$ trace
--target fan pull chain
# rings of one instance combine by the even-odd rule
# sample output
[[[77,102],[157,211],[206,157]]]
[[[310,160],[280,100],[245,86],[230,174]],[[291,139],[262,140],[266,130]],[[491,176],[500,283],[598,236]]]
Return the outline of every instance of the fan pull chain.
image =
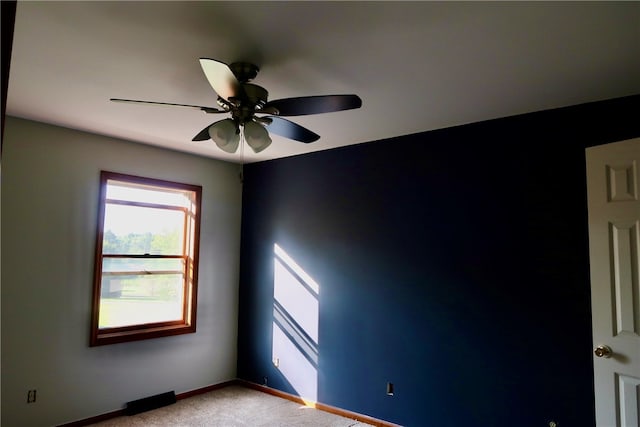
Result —
[[[245,141],[244,132],[240,132],[240,161],[239,180],[242,185],[243,183],[244,178],[243,174],[244,156],[244,151]]]

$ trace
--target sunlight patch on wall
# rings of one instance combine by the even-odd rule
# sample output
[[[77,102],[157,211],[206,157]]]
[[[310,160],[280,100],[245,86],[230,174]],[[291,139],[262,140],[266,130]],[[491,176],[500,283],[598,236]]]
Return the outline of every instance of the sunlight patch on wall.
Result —
[[[317,401],[318,330],[319,318],[318,285],[280,246],[274,244],[274,290],[273,313],[272,358],[276,367],[301,397],[313,401]]]

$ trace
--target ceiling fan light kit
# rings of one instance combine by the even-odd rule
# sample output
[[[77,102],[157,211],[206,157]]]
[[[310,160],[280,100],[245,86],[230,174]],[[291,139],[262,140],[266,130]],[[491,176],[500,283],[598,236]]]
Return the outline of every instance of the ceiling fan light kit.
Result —
[[[249,82],[257,76],[259,69],[256,65],[245,62],[235,62],[229,65],[213,59],[200,58],[201,67],[208,81],[218,96],[217,103],[220,108],[184,104],[111,98],[115,102],[185,107],[200,110],[208,114],[220,114],[229,113],[231,117],[214,122],[198,133],[192,140],[197,141],[213,140],[220,149],[228,153],[235,153],[240,143],[241,131],[244,139],[256,154],[268,147],[272,142],[269,132],[286,138],[305,143],[312,143],[321,137],[310,130],[280,116],[296,116],[316,114],[360,108],[363,101],[356,95],[327,95],[290,98],[268,101],[268,90]]]
[[[225,119],[217,122],[208,127],[208,135],[216,144],[222,150],[229,153],[234,153],[238,147],[240,139],[239,130],[233,119]]]
[[[254,121],[244,123],[244,136],[247,143],[252,149],[255,153],[259,153],[265,149],[270,145],[272,141],[267,131],[264,126]]]

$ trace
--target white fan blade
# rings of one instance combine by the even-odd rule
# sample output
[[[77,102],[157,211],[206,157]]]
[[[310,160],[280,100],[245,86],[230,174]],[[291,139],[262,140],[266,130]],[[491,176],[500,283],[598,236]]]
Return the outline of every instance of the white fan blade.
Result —
[[[221,62],[216,60],[205,58],[200,58],[200,63],[204,73],[215,92],[222,98],[228,100],[232,97],[236,96],[239,90],[240,84],[227,64]]]

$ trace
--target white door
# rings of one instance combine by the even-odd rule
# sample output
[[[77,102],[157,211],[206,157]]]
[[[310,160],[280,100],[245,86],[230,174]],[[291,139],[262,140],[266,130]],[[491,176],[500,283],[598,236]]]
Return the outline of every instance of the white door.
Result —
[[[597,427],[640,427],[640,197],[640,138],[629,140],[586,149],[588,200],[590,262],[592,307],[592,323],[594,347],[594,365],[596,420]]]

